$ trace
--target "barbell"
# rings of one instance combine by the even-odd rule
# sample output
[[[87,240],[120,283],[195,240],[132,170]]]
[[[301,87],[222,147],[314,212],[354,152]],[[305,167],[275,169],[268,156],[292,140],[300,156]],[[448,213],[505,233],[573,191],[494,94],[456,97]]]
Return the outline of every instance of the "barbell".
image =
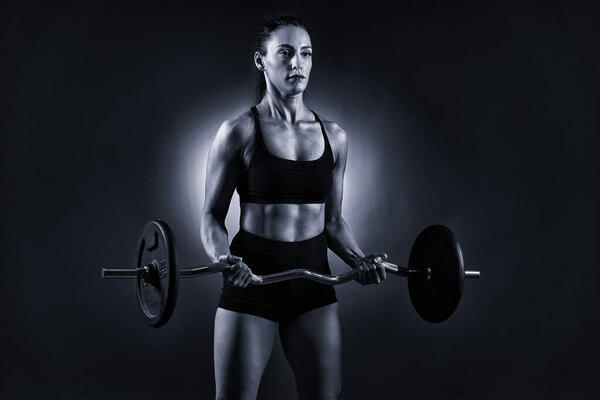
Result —
[[[434,323],[441,322],[449,318],[455,311],[462,295],[465,278],[476,279],[480,277],[480,271],[465,270],[460,246],[452,231],[443,225],[431,225],[420,233],[412,246],[407,267],[400,266],[387,262],[383,262],[386,272],[407,278],[410,298],[418,314],[427,321]],[[159,327],[167,323],[174,311],[178,292],[179,278],[192,278],[226,271],[231,265],[220,262],[179,270],[174,234],[166,223],[160,220],[152,220],[145,225],[139,238],[137,246],[137,259],[135,268],[102,268],[102,279],[134,279],[139,308],[147,324],[153,327]],[[328,275],[304,269],[292,269],[268,275],[251,275],[251,285],[262,285],[302,278],[332,285],[341,284],[355,279],[359,272],[358,267],[340,275]]]

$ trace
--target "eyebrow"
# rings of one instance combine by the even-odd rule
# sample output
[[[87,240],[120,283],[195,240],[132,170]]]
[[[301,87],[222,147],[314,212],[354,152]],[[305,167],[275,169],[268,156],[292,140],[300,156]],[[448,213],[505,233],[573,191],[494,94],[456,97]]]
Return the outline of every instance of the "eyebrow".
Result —
[[[282,45],[278,45],[277,48],[282,47],[295,48],[292,45],[288,44],[280,44]],[[302,46],[301,49],[312,49],[312,46]]]

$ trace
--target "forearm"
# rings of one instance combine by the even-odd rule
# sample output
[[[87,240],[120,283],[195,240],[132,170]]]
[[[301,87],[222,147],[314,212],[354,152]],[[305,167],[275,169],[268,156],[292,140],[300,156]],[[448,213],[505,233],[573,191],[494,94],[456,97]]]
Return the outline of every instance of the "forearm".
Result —
[[[230,255],[228,233],[224,223],[224,219],[217,218],[213,213],[203,213],[201,219],[201,238],[204,249],[212,262],[218,262],[219,256],[226,254]]]
[[[326,222],[325,227],[325,232],[328,243],[328,247],[347,264],[352,267],[361,259],[365,256],[364,254],[357,244],[353,236],[351,231],[343,218],[339,217],[340,218]]]

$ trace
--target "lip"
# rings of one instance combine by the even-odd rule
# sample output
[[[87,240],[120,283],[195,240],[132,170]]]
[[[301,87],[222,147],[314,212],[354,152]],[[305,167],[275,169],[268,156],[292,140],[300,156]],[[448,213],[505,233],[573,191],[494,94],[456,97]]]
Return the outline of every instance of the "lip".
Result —
[[[287,78],[288,79],[305,79],[305,76],[297,74],[295,75],[293,75]]]

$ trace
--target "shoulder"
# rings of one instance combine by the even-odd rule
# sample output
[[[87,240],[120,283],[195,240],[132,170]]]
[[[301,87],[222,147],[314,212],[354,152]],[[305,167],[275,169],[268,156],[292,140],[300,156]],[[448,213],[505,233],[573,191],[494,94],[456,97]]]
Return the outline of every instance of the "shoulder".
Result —
[[[255,123],[251,111],[248,110],[230,119],[224,121],[219,128],[213,140],[212,147],[217,149],[238,150],[243,149],[253,137],[255,130]]]
[[[329,140],[333,151],[336,156],[335,157],[336,161],[338,159],[338,155],[345,157],[347,150],[348,145],[347,140],[347,135],[345,131],[336,123],[324,117],[319,116],[323,124]]]

